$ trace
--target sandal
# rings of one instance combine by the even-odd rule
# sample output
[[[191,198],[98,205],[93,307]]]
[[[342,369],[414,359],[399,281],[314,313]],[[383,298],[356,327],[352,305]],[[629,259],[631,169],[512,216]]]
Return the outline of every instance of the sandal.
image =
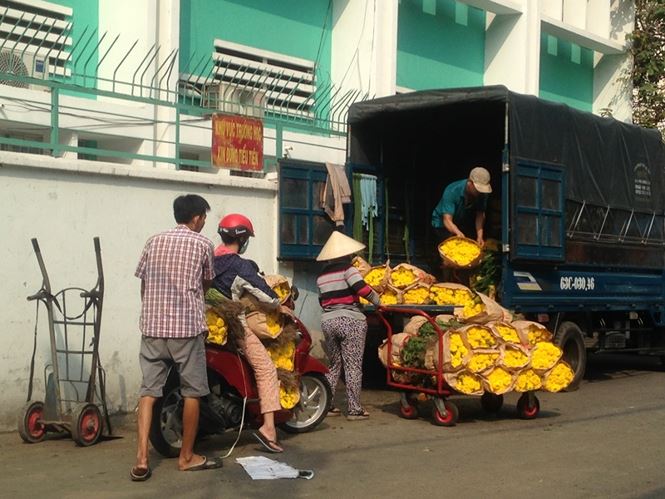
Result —
[[[347,416],[347,420],[351,421],[355,421],[364,420],[368,419],[370,415],[366,410],[362,409],[361,412],[357,413],[349,413]]]
[[[271,440],[264,435],[261,431],[257,431],[252,434],[257,441],[263,446],[266,451],[273,453],[280,453],[284,451],[284,450],[277,441]]]
[[[341,415],[341,411],[339,408],[333,407],[328,411],[327,416],[328,417],[332,417],[339,416]]]

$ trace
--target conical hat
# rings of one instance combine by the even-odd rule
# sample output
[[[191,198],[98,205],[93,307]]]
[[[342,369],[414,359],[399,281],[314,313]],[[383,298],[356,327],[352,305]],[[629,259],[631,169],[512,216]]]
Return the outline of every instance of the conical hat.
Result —
[[[318,261],[322,261],[331,260],[355,253],[364,249],[365,245],[342,233],[334,230],[331,235],[323,247],[316,259]]]

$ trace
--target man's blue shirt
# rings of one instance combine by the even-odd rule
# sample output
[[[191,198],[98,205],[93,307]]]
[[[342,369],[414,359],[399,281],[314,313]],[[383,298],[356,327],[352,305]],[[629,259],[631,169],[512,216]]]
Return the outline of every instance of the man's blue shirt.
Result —
[[[435,228],[443,228],[443,215],[448,214],[452,215],[454,224],[458,225],[472,211],[475,218],[475,211],[485,211],[487,204],[487,195],[481,194],[468,205],[465,206],[465,202],[464,195],[467,179],[463,179],[451,183],[446,187],[442,196],[439,202],[432,213],[432,226]]]

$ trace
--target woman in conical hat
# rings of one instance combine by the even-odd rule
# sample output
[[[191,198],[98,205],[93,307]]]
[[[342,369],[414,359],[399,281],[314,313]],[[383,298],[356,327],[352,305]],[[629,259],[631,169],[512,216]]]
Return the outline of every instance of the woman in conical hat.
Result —
[[[375,305],[379,305],[379,295],[363,279],[359,272],[351,263],[352,255],[364,249],[365,245],[339,232],[334,231],[317,257],[317,261],[325,262],[325,266],[317,279],[320,303],[323,309],[321,320],[322,329],[325,339],[325,349],[330,362],[330,371],[326,376],[334,393],[343,366],[344,370],[348,405],[347,420],[365,420],[370,416],[360,405],[360,394],[362,379],[362,364],[367,328],[367,321],[360,308],[359,297],[363,297]],[[338,408],[332,407],[328,416],[336,416],[342,414]]]

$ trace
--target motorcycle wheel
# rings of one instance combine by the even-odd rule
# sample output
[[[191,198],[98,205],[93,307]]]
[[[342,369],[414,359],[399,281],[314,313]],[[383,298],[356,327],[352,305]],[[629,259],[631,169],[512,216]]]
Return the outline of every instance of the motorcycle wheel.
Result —
[[[307,432],[317,427],[325,418],[331,406],[332,400],[332,391],[327,381],[323,375],[319,373],[309,373],[301,376],[300,381],[300,400],[292,411],[293,414],[291,419],[279,425],[280,428],[289,433],[302,433]]]
[[[156,400],[154,404],[150,431],[149,436],[151,444],[158,453],[166,457],[178,457],[182,444],[182,418],[184,401],[180,393],[179,378],[176,372],[172,372],[168,378],[163,391],[164,396]]]

